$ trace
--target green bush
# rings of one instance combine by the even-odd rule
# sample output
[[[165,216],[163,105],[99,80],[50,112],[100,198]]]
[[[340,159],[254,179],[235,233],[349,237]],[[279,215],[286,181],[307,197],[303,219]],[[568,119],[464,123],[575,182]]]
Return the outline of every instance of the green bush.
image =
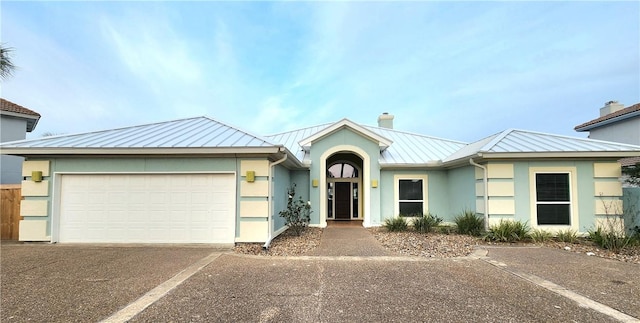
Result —
[[[405,218],[399,217],[396,217],[392,218],[388,218],[384,221],[384,225],[383,225],[388,231],[393,232],[406,231],[408,228],[408,224]]]
[[[575,230],[568,229],[566,230],[562,230],[558,231],[556,237],[558,241],[568,243],[576,243],[578,238],[577,233]]]
[[[485,235],[484,239],[488,241],[509,242],[514,242],[524,240],[529,238],[529,229],[527,224],[522,222],[518,221],[501,220],[499,224],[491,226],[488,233]]]
[[[285,223],[292,231],[296,236],[300,236],[303,231],[308,225],[310,221],[311,207],[310,202],[304,202],[300,196],[297,201],[295,199],[295,183],[287,189],[288,198],[287,208],[279,212],[279,215],[285,219]]]
[[[539,229],[535,229],[531,232],[530,237],[534,243],[542,243],[551,240],[552,236],[551,232],[545,230]]]
[[[615,232],[615,230],[605,230],[599,227],[595,230],[589,230],[589,237],[594,243],[602,248],[610,250],[617,253],[626,247],[633,244],[636,240],[632,237],[628,237],[621,233]]]
[[[484,218],[480,217],[475,213],[471,211],[464,211],[453,219],[457,227],[457,232],[460,234],[464,234],[468,235],[477,236],[481,235],[484,230]]]
[[[442,222],[442,218],[440,218],[436,215],[428,213],[421,216],[417,217],[412,220],[412,225],[414,229],[418,232],[422,233],[426,233],[431,232],[432,228],[436,226]]]

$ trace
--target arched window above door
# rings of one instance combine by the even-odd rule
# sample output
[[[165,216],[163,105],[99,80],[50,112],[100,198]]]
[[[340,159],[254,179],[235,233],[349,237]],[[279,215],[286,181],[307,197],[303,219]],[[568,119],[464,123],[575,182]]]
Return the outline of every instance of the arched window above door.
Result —
[[[327,178],[358,178],[359,174],[358,170],[355,166],[348,162],[344,162],[340,161],[342,162],[337,162],[328,167],[327,172]]]

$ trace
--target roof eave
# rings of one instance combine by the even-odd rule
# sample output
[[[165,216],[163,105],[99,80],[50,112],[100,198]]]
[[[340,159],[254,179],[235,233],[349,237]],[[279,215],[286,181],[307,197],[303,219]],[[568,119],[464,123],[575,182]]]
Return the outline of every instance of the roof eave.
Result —
[[[281,152],[281,146],[273,146],[269,147],[217,147],[211,148],[207,147],[189,148],[178,148],[174,147],[162,148],[65,148],[35,148],[13,147],[2,147],[1,154],[6,155],[32,156],[39,155],[169,155],[173,156],[178,155],[218,155],[241,154],[273,154]]]
[[[619,122],[633,117],[640,116],[640,111],[636,111],[622,115],[609,119],[603,120],[599,122],[582,126],[578,126],[574,128],[575,131],[580,132],[588,131],[592,129],[604,126],[610,124]]]
[[[32,132],[35,128],[41,116],[39,115],[33,115],[16,112],[10,111],[0,111],[0,114],[12,117],[26,119],[27,123],[27,132]]]
[[[437,168],[442,167],[443,164],[441,160],[433,160],[435,161],[430,161],[423,163],[380,163],[380,167],[383,169],[400,168]]]
[[[498,153],[484,152],[486,153],[479,153],[478,156],[485,159],[512,159],[535,158],[623,158],[640,156],[640,151],[590,151],[588,152],[520,152]]]

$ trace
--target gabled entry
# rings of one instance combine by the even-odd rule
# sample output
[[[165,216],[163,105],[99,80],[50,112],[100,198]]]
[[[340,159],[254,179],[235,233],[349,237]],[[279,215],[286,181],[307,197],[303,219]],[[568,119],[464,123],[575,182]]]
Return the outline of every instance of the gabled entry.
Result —
[[[362,200],[361,195],[363,162],[361,158],[353,154],[347,153],[336,153],[328,158],[326,162],[327,208],[326,220],[362,220],[361,209],[362,211]]]

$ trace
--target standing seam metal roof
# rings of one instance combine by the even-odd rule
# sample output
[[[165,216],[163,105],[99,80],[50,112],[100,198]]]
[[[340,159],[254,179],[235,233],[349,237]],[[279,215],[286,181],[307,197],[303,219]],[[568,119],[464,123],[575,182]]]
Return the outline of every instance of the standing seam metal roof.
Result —
[[[196,117],[129,127],[85,133],[47,137],[3,143],[2,148],[26,148],[30,147],[37,148],[200,148],[245,147],[267,147],[280,146],[258,136],[250,134],[232,126],[227,125],[206,117]]]

